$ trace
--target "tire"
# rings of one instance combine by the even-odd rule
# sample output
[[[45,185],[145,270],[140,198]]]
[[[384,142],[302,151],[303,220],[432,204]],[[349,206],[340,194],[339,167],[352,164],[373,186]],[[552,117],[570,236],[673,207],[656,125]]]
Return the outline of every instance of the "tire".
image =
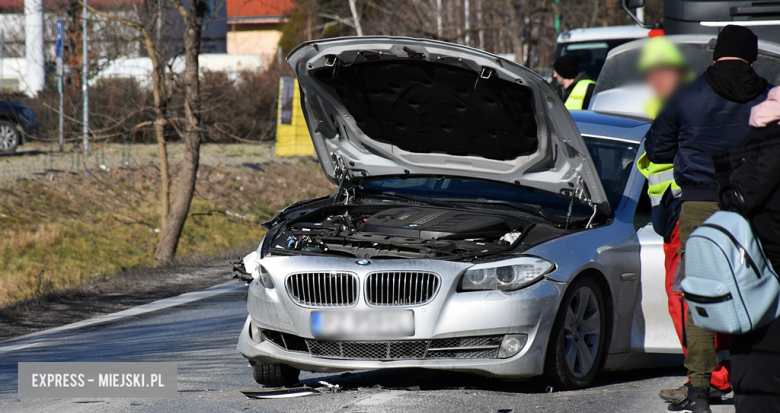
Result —
[[[0,154],[7,154],[14,153],[20,142],[20,133],[15,124],[6,120],[0,120]]]
[[[291,387],[298,382],[300,370],[294,368],[286,365],[267,365],[258,363],[252,366],[252,375],[254,380],[259,384],[272,387]]]
[[[580,389],[589,386],[602,366],[603,355],[606,341],[606,308],[601,290],[597,282],[591,276],[582,276],[575,280],[567,290],[561,302],[550,337],[545,365],[544,377],[547,385],[563,390]]]

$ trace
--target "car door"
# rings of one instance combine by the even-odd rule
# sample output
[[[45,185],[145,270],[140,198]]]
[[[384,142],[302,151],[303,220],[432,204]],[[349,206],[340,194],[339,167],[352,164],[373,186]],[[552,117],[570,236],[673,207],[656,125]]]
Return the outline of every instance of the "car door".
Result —
[[[653,353],[681,353],[682,351],[673,322],[668,310],[668,300],[665,287],[665,266],[664,243],[663,237],[656,233],[650,221],[650,207],[649,199],[646,195],[647,187],[645,177],[637,172],[637,178],[633,185],[641,186],[641,190],[634,215],[634,222],[637,229],[637,238],[640,246],[639,250],[640,258],[640,288],[638,289],[631,334],[631,351]],[[637,155],[640,156],[644,152],[642,147]]]

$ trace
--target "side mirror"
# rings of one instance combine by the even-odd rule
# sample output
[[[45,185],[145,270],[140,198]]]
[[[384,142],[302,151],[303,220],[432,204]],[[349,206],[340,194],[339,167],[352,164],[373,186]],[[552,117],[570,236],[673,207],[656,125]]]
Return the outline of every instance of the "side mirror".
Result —
[[[639,8],[644,6],[645,0],[620,0],[619,4],[624,10],[635,22],[639,26],[648,29],[659,28],[654,25],[649,25],[644,23],[638,19],[636,15],[629,10]]]

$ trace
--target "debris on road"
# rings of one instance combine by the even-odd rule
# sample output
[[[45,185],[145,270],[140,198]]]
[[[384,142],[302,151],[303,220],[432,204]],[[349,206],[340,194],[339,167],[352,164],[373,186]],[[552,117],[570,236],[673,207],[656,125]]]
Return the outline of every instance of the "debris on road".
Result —
[[[250,390],[241,390],[240,392],[249,398],[262,399],[270,399],[289,398],[306,396],[316,394],[315,389],[305,386],[301,387],[293,388],[262,388]]]
[[[377,384],[373,385],[375,386],[369,387],[358,387],[357,390],[360,391],[375,391],[382,390],[383,388],[381,385]]]
[[[336,393],[342,390],[340,386],[338,384],[334,385],[325,381],[319,381],[319,382],[323,387],[315,389],[317,390],[324,393]]]

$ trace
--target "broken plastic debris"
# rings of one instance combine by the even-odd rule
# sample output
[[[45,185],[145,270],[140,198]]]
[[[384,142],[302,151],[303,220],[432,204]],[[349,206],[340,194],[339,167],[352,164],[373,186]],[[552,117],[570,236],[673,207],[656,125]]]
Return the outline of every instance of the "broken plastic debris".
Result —
[[[108,171],[110,170],[106,165],[100,164],[99,167],[101,170]]]
[[[317,382],[322,385],[323,387],[324,388],[319,388],[316,390],[323,392],[337,393],[341,390],[340,386],[338,384],[334,385],[325,381],[321,381]]]
[[[266,399],[287,398],[300,397],[315,394],[314,389],[304,386],[305,387],[291,388],[263,388],[251,390],[241,390],[242,393],[249,398]]]

